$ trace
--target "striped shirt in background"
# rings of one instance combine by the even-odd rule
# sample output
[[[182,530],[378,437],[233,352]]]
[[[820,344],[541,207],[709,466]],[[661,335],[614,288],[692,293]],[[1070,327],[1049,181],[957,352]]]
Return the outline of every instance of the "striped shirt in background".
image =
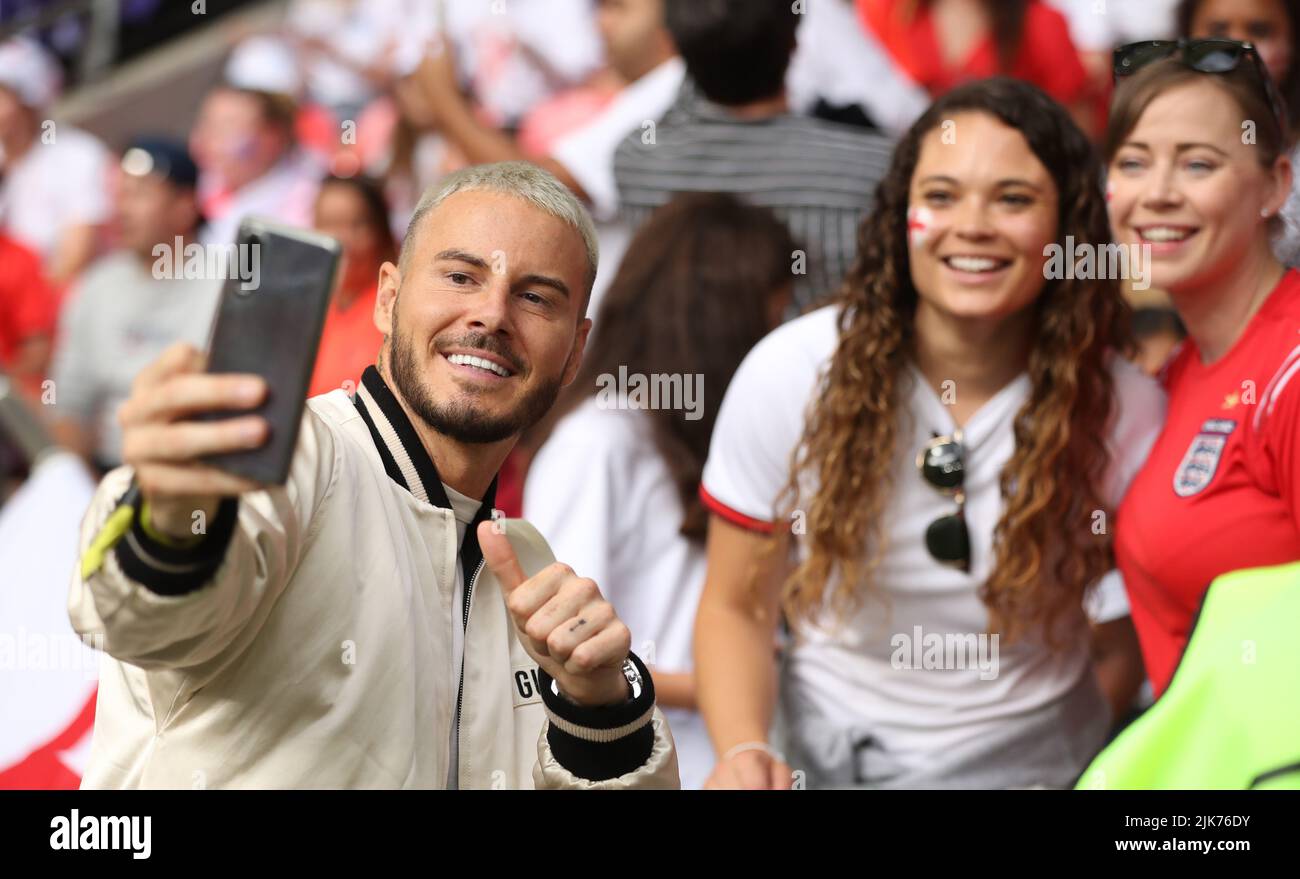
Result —
[[[727,192],[770,209],[787,224],[798,245],[805,251],[804,273],[795,275],[792,315],[837,290],[855,255],[857,227],[871,206],[878,181],[887,173],[893,142],[873,131],[810,117],[783,114],[761,119],[738,119],[723,107],[707,101],[689,80],[684,83],[675,102],[654,128],[635,131],[620,144],[614,161],[621,216],[633,231],[656,209],[681,192]],[[792,269],[798,270],[796,258],[792,256]]]

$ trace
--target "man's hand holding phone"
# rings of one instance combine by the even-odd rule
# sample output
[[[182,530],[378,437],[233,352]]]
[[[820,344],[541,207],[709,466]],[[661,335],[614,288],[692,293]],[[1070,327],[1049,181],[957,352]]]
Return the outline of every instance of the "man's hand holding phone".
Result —
[[[135,378],[130,396],[117,413],[123,432],[123,461],[134,469],[136,483],[149,510],[149,526],[163,535],[182,540],[192,538],[193,514],[201,510],[208,521],[215,515],[221,499],[264,488],[261,484],[229,474],[201,461],[205,456],[257,448],[268,439],[268,423],[258,415],[241,415],[218,421],[194,420],[201,413],[246,411],[258,407],[267,395],[266,382],[260,376],[247,374],[207,374],[205,354],[188,344],[179,343],[172,346]]]

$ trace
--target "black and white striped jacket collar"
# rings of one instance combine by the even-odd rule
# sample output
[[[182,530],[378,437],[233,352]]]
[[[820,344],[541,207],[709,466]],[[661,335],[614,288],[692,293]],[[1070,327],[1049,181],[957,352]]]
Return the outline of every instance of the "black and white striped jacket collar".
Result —
[[[385,469],[390,478],[408,491],[419,500],[444,509],[453,510],[435,465],[401,405],[373,364],[364,371],[353,402],[368,427]],[[477,515],[466,536],[472,534],[479,521],[490,517],[498,481],[494,478],[484,497]]]

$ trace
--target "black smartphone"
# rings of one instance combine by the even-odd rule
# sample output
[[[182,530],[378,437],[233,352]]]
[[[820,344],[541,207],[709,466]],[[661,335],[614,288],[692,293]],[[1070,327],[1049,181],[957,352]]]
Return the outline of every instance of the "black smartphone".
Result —
[[[234,248],[227,252],[225,281],[208,345],[208,373],[256,373],[266,380],[269,394],[261,405],[250,412],[207,413],[204,419],[219,420],[249,414],[261,415],[270,424],[267,441],[256,449],[210,456],[206,460],[223,471],[267,484],[284,484],[287,480],[321,334],[333,288],[341,250],[337,241],[320,233],[286,226],[251,216],[242,221]]]

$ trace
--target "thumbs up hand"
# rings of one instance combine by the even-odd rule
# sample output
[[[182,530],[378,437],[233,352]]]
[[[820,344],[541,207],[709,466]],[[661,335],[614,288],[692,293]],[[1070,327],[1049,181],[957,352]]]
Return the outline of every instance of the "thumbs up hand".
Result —
[[[585,706],[618,705],[630,699],[630,688],[621,667],[630,650],[631,634],[593,580],[578,577],[567,564],[553,563],[531,578],[526,578],[509,541],[487,521],[480,523],[477,534],[486,563],[500,584],[506,605],[526,651],[556,682],[561,692],[571,700]]]

